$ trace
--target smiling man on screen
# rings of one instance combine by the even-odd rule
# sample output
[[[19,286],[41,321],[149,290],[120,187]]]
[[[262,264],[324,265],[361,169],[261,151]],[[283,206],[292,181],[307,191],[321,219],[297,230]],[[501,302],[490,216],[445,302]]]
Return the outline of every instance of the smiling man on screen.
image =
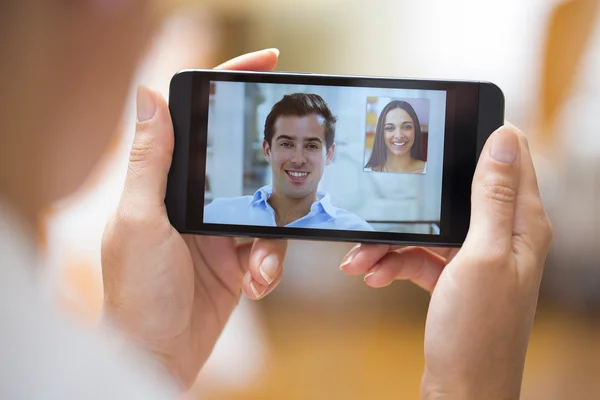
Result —
[[[336,118],[322,98],[315,94],[296,93],[286,96],[274,105],[265,122],[263,148],[265,158],[271,166],[273,180],[271,184],[258,189],[253,196],[216,199],[204,208],[204,222],[209,223],[307,228],[353,230],[374,230],[366,221],[347,211],[333,206],[328,194],[317,189],[324,172],[325,166],[330,164],[335,150],[334,138]]]

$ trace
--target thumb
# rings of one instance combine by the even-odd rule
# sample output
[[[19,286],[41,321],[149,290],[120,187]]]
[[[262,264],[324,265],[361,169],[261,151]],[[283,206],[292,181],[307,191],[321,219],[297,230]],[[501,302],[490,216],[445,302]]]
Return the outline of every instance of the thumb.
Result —
[[[131,206],[136,212],[148,213],[163,209],[168,175],[171,164],[174,144],[174,136],[172,123],[167,103],[161,95],[144,86],[139,86],[137,93],[137,120],[136,129],[130,153],[128,167],[125,182],[125,188],[122,199],[126,206]]]
[[[512,234],[514,225],[515,207],[519,185],[520,167],[520,155],[519,134],[515,127],[505,126],[495,131],[487,141],[481,154],[473,179],[471,201],[471,218],[469,232],[465,244],[473,244],[477,250],[487,252],[494,250],[501,252],[510,251],[512,244]]]

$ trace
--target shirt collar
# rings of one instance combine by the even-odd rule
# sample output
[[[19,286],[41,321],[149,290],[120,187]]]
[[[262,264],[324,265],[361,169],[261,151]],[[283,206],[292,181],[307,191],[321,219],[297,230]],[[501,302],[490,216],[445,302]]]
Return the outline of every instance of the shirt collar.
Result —
[[[331,198],[328,192],[322,191],[317,191],[317,201],[312,205],[311,210],[315,207],[318,207],[330,216],[335,218],[335,207],[331,203]],[[266,205],[268,200],[272,194],[273,190],[272,185],[266,185],[256,191],[250,203],[250,207],[258,205]]]

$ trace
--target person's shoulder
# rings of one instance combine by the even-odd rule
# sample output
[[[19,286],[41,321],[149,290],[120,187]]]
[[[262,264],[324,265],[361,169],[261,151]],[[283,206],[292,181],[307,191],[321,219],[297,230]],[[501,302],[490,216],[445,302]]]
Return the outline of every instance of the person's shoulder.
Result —
[[[226,198],[216,198],[210,203],[205,208],[228,207],[234,206],[237,207],[243,205],[248,205],[252,202],[253,196],[245,195],[247,196],[242,196]]]
[[[336,225],[340,225],[340,228],[352,230],[373,230],[370,224],[360,217],[353,213],[345,209],[341,208],[335,207],[335,217]]]
[[[204,207],[204,214],[203,218],[205,223],[240,223],[248,218],[248,211],[253,200],[253,196],[237,196],[239,197],[223,198],[216,198],[209,204]]]
[[[272,190],[271,186],[267,185],[260,188],[252,195],[247,195],[232,197],[221,197],[215,198],[212,202],[205,206],[205,210],[209,210],[211,208],[230,208],[238,207],[249,206],[255,201],[268,198]]]
[[[245,195],[246,196],[228,197],[216,198],[209,204],[228,204],[232,203],[249,202],[252,200],[253,196]]]

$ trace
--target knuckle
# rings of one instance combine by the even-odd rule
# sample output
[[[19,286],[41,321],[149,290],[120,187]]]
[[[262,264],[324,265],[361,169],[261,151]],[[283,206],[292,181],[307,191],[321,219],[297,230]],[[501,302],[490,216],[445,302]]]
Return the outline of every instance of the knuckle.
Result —
[[[153,152],[153,145],[151,140],[143,137],[136,137],[133,142],[129,154],[129,160],[130,164],[134,164],[143,163],[147,161],[150,156]]]
[[[481,254],[481,261],[483,264],[498,267],[505,267],[510,257],[510,251],[503,249],[497,248],[499,249],[492,249],[485,254]]]
[[[530,204],[532,204],[527,208],[530,210],[528,214],[532,222],[532,234],[539,238],[540,244],[540,249],[547,251],[552,241],[554,234],[554,229],[551,221],[545,209],[539,196],[536,196]]]
[[[148,216],[134,208],[130,207],[125,207],[125,209],[120,210],[115,217],[114,226],[125,231],[136,231],[140,230],[143,231],[147,230],[152,229],[153,222]]]
[[[484,265],[493,268],[505,266],[509,260],[511,255],[511,248],[507,246],[494,245],[490,246],[482,246],[475,242],[470,242],[470,244],[466,249],[467,251],[463,254],[468,254],[468,259],[476,265]]]
[[[544,210],[540,219],[540,229],[543,233],[544,241],[544,248],[547,249],[549,248],[554,236],[554,228],[552,223],[549,217]]]
[[[524,249],[530,254],[537,254],[539,251],[538,247],[533,239],[530,234],[524,233],[515,233],[512,238],[514,243],[518,246],[518,248]]]
[[[517,191],[513,188],[506,182],[498,180],[494,181],[488,182],[482,184],[482,190],[485,197],[495,202],[504,203],[515,203],[517,195]]]

